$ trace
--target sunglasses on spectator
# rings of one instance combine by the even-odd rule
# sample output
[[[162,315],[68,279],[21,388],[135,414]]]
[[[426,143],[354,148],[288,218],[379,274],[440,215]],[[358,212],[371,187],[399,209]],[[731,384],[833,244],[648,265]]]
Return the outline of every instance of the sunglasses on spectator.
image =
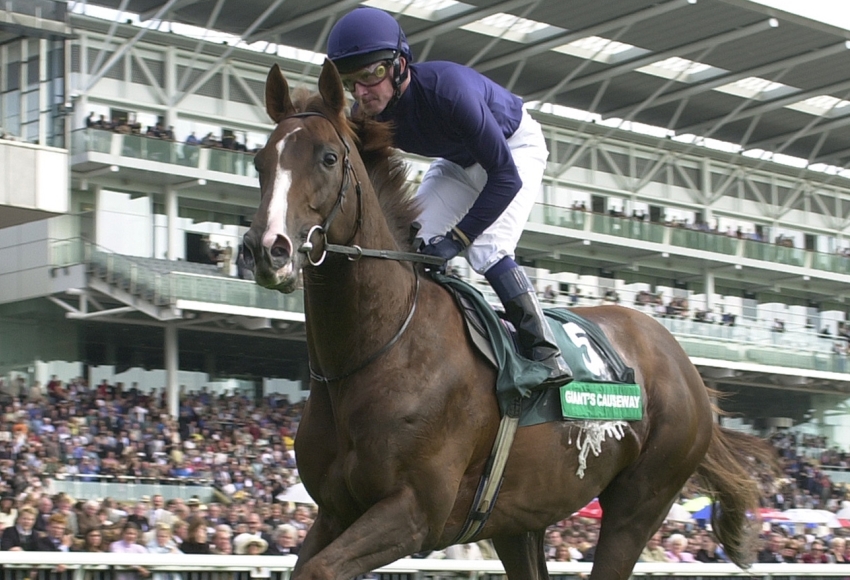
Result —
[[[350,92],[354,91],[357,84],[367,87],[371,87],[376,85],[383,81],[389,74],[392,67],[392,62],[388,60],[386,61],[380,61],[351,73],[341,74],[342,83],[345,89]]]

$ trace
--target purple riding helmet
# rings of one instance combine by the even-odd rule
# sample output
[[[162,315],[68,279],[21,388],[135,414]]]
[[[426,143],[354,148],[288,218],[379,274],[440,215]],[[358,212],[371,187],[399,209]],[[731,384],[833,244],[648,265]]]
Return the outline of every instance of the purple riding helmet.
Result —
[[[407,69],[402,73],[399,57],[404,56],[408,64],[414,59],[403,30],[397,21],[388,13],[379,9],[368,7],[358,7],[340,19],[331,30],[328,38],[327,49],[328,57],[342,74],[349,73],[382,60],[391,60],[393,68],[392,82],[396,100],[400,93],[400,87],[407,75]]]

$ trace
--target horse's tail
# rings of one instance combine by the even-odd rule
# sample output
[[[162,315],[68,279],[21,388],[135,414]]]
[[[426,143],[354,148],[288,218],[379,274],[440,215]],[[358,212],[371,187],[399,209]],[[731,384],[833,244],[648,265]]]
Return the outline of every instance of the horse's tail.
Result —
[[[711,441],[706,455],[696,472],[703,486],[715,502],[711,520],[713,532],[732,562],[742,568],[748,568],[755,556],[758,533],[756,517],[761,494],[758,478],[753,474],[775,472],[777,468],[776,453],[767,443],[753,436],[726,429],[714,422]]]

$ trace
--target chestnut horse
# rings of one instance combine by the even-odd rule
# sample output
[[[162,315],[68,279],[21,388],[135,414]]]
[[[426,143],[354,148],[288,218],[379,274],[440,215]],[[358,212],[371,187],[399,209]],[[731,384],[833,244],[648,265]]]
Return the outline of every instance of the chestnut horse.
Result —
[[[390,147],[389,130],[376,123],[346,119],[346,95],[335,67],[326,60],[320,76],[318,94],[293,101],[286,80],[277,65],[268,73],[265,107],[276,127],[254,160],[260,177],[261,203],[243,243],[259,285],[286,293],[294,291],[303,277],[307,340],[312,381],[295,445],[299,474],[318,507],[318,517],[303,542],[293,580],[347,580],[416,552],[447,547],[456,539],[466,520],[501,421],[494,388],[496,371],[469,341],[462,316],[449,292],[421,272],[421,264],[362,255],[368,250],[413,251],[409,227],[417,212],[406,191],[404,165]],[[622,438],[605,440],[600,455],[589,457],[585,477],[577,477],[579,425],[568,420],[518,428],[493,511],[476,539],[491,538],[510,579],[547,580],[543,545],[546,527],[569,516],[597,496],[604,512],[590,580],[626,580],[648,539],[659,527],[686,481],[695,471],[719,505],[714,531],[737,564],[747,566],[751,555],[747,511],[757,507],[758,488],[748,472],[747,457],[764,457],[765,449],[758,440],[726,431],[714,423],[709,393],[695,367],[670,333],[650,317],[629,308],[606,306],[576,310],[600,326],[644,389],[644,419],[627,424]],[[344,246],[353,256],[332,251]]]

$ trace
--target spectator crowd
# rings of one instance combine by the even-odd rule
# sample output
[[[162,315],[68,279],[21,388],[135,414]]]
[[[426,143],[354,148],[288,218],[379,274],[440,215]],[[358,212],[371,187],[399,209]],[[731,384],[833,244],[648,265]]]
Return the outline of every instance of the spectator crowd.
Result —
[[[42,390],[37,383],[28,389],[22,381],[0,384],[0,500],[0,550],[295,555],[316,515],[314,505],[282,501],[285,490],[298,481],[292,446],[303,407],[279,395],[255,400],[239,395],[214,395],[204,390],[181,397],[177,420],[167,414],[163,392],[143,393],[138,388],[105,382],[90,388],[82,378],[66,383],[54,377]],[[783,432],[771,439],[784,465],[785,477],[778,484],[765,480],[763,506],[781,510],[796,507],[838,510],[847,490],[832,483],[820,465],[847,467],[847,453],[827,446],[826,440]],[[778,526],[766,531],[758,561],[847,562],[845,536],[850,530],[839,528],[819,536]],[[645,561],[684,562],[721,562],[727,560],[710,531],[696,524],[667,521],[648,543],[640,558]],[[142,483],[181,484],[212,486],[212,496],[183,499],[166,493],[120,501],[110,498],[74,498],[55,489],[57,480],[97,481],[102,479]],[[600,520],[575,515],[548,528],[545,538],[547,560],[557,561],[593,561]],[[496,558],[491,543],[484,541],[422,554],[415,557]],[[682,490],[682,501],[698,495],[691,483]]]

